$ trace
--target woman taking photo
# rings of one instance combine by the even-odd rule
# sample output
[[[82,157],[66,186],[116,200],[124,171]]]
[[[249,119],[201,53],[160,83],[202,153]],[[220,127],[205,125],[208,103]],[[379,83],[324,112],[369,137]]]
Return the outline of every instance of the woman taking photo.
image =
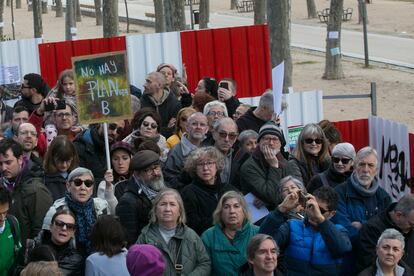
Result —
[[[251,238],[258,233],[258,227],[252,224],[248,211],[246,201],[240,193],[233,191],[229,191],[222,196],[213,215],[213,220],[215,225],[204,232],[201,237],[208,253],[211,259],[212,269],[212,275],[237,275],[239,268],[246,263],[246,248]]]
[[[159,248],[163,254],[165,262],[165,270],[164,275],[174,275],[178,274],[199,276],[200,275],[210,275],[210,261],[200,237],[191,229],[185,225],[186,219],[183,202],[177,191],[172,189],[165,189],[158,193],[154,200],[152,209],[150,213],[150,224],[143,229],[137,241],[137,244],[151,244]]]
[[[31,253],[34,249],[42,245],[46,245],[53,249],[61,274],[69,276],[82,275],[83,259],[76,249],[74,238],[75,228],[75,221],[76,221],[74,213],[65,207],[60,207],[52,217],[50,227],[50,231],[42,230],[36,238],[32,240],[30,238],[26,243],[27,248],[26,253],[25,260],[28,260]]]
[[[108,215],[100,216],[92,229],[90,237],[92,244],[92,246],[96,252],[90,255],[86,260],[85,276],[103,276],[107,275],[110,276],[114,275],[121,276],[129,276],[129,273],[126,264],[127,249],[125,248],[126,244],[126,237],[122,226],[118,220],[114,216]]]
[[[184,202],[187,218],[187,225],[194,230],[199,236],[206,230],[213,225],[213,219],[212,215],[218,203],[218,200],[228,187],[221,183],[220,174],[224,167],[224,156],[213,146],[199,148],[193,152],[187,157],[184,168],[190,175],[193,179],[192,183],[184,187],[181,193]]]
[[[288,163],[288,173],[303,182],[306,187],[313,176],[324,171],[330,167],[330,159],[328,149],[328,143],[323,131],[317,124],[307,124],[303,129],[299,135],[296,147],[293,151],[292,156]]]
[[[76,216],[76,230],[75,234],[76,240],[76,246],[83,256],[88,256],[91,252],[91,245],[89,237],[92,226],[100,215],[109,213],[107,201],[99,198],[92,198],[94,183],[94,178],[92,172],[88,169],[82,167],[78,167],[71,172],[68,177],[66,186],[67,190],[64,197],[55,201],[48,211],[44,219],[42,229],[50,230],[48,229],[51,224],[51,219],[59,207],[64,206],[68,207]]]
[[[73,143],[64,135],[60,135],[53,139],[47,150],[44,161],[45,179],[45,186],[49,189],[54,201],[64,196],[66,191],[66,180],[68,175],[72,170],[78,166],[79,162],[79,158]]]

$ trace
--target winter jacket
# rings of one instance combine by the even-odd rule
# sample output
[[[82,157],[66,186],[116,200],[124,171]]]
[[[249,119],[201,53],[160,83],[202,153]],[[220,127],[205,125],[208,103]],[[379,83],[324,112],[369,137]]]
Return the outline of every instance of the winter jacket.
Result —
[[[59,173],[56,173],[52,174],[46,174],[45,177],[45,184],[48,189],[50,192],[54,201],[60,198],[64,197],[66,190],[66,179]]]
[[[228,117],[232,118],[237,108],[240,104],[240,101],[235,96],[231,96],[228,100],[224,101],[228,113]]]
[[[98,186],[97,195],[97,197],[107,201],[108,205],[109,213],[111,214],[115,214],[116,207],[118,203],[118,201],[114,193],[115,190],[113,185],[111,183],[111,188],[109,189],[106,188],[106,181],[101,181]]]
[[[277,203],[278,193],[278,188],[281,179],[287,176],[286,161],[280,153],[277,156],[279,163],[279,168],[270,167],[259,149],[241,166],[240,173],[240,183],[243,194],[252,193],[259,199],[264,202],[269,209],[274,209]]]
[[[83,262],[83,258],[76,249],[75,240],[73,239],[69,240],[65,245],[56,245],[52,242],[51,237],[51,233],[48,231],[42,230],[37,237],[33,239],[29,239],[27,242],[27,247],[25,257],[26,261],[30,255],[31,251],[35,248],[41,245],[47,245],[51,247],[55,251],[56,255],[56,260],[58,263],[59,268],[63,275],[68,276],[82,275]]]
[[[319,162],[310,156],[312,165],[312,170],[310,170],[305,162],[300,161],[294,157],[292,156],[290,160],[288,162],[288,174],[298,179],[307,187],[310,181],[313,176],[324,171],[328,169],[330,165],[330,161],[328,160]]]
[[[360,271],[374,263],[376,254],[376,248],[377,242],[380,236],[385,229],[389,228],[393,228],[401,232],[405,239],[405,251],[402,259],[406,265],[408,265],[414,271],[414,229],[407,233],[403,233],[394,223],[391,218],[389,214],[394,210],[397,203],[392,203],[386,210],[375,216],[370,219],[367,223],[363,225],[360,231],[360,247],[358,254],[357,271]]]
[[[181,195],[183,200],[187,218],[187,225],[195,231],[200,236],[204,231],[213,226],[213,213],[217,206],[219,200],[226,191],[231,190],[230,185],[225,185],[220,182],[220,178],[217,177],[215,185],[207,185],[199,178],[196,176],[191,184],[183,188]]]
[[[158,135],[147,139],[150,139],[156,143],[160,149],[160,161],[165,162],[167,158],[169,150],[166,140],[166,138],[162,135],[158,134]],[[131,145],[132,149],[134,146],[134,141],[136,138],[141,136],[139,132],[139,130],[133,130],[129,135],[125,137],[122,141],[127,143]]]
[[[148,224],[143,230],[137,241],[137,244],[150,244],[156,246],[163,254],[165,265],[164,275],[177,275],[175,267],[176,263],[178,265],[181,257],[181,263],[183,267],[181,274],[191,276],[189,275],[197,276],[208,275],[210,274],[211,266],[210,259],[200,238],[192,229],[184,225],[178,225],[175,234],[167,244],[163,238],[158,228],[158,224]]]
[[[4,230],[0,234],[0,276],[14,275],[16,270],[15,268],[18,262],[21,251],[20,232],[20,228],[19,223],[15,217],[10,215],[6,216],[3,223]],[[16,237],[13,236],[12,227],[9,222],[9,218],[15,222],[14,226],[15,224]],[[16,238],[17,244],[15,241]]]
[[[212,275],[237,275],[239,268],[247,262],[246,251],[247,246],[252,237],[258,233],[258,226],[245,222],[242,228],[237,231],[232,242],[226,237],[221,228],[221,225],[217,224],[204,232],[201,237],[208,253],[211,259],[212,269]]]
[[[106,170],[106,158],[104,140],[103,136],[101,137],[98,133],[97,127],[94,126],[83,131],[77,135],[73,143],[79,156],[79,166],[87,168],[91,170],[94,176],[95,180],[94,191],[95,189],[95,195],[99,183],[103,180],[104,174]]]
[[[15,184],[15,187],[12,193],[12,198],[13,202],[8,212],[13,215],[18,219],[21,229],[21,240],[24,241],[29,238],[34,238],[40,232],[43,219],[47,211],[53,202],[52,198],[48,190],[44,184],[44,179],[43,170],[30,161],[26,165],[21,173],[21,177],[19,182]]]
[[[327,184],[331,187],[334,188],[348,179],[352,173],[352,171],[341,173],[335,170],[333,166],[333,164],[331,164],[328,170],[323,171],[323,172],[313,176],[308,185],[306,188],[309,193],[312,193],[317,189],[325,185],[323,179],[325,179]]]
[[[253,112],[256,108],[257,107],[252,107],[236,121],[236,123],[238,127],[238,132],[240,133],[245,130],[250,129],[256,131],[258,134],[260,129],[267,121],[261,119],[255,116]]]
[[[358,274],[358,276],[376,276],[377,274],[377,266],[374,261],[374,264],[368,267]],[[413,270],[404,263],[401,261],[397,264],[400,266],[403,268],[404,268],[404,273],[401,275],[404,276],[412,276],[414,275]]]
[[[168,128],[168,123],[171,118],[176,118],[178,112],[181,108],[181,104],[178,100],[174,94],[169,92],[168,89],[164,89],[164,96],[166,92],[168,94],[162,102],[157,105],[152,98],[148,94],[144,93],[140,99],[141,101],[141,107],[149,107],[155,110],[160,116],[162,120],[160,133],[165,137],[170,137],[173,133],[173,128]]]
[[[152,207],[152,203],[147,197],[144,192],[140,189],[137,183],[135,181],[133,176],[128,181],[126,189],[124,193],[120,199],[116,208],[116,214],[119,218],[121,223],[126,230],[128,246],[129,246],[135,243],[140,234],[142,229],[149,223],[149,213]]]

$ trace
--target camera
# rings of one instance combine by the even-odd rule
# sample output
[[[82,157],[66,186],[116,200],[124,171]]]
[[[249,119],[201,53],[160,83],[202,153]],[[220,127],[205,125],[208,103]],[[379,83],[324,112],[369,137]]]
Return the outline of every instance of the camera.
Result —
[[[56,107],[53,103],[49,103],[45,104],[45,111],[60,110],[65,109],[66,107],[66,105],[65,100],[56,100]]]

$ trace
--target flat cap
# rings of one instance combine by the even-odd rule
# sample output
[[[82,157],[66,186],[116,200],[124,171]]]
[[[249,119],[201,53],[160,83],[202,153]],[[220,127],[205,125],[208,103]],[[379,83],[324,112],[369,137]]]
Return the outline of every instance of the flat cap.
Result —
[[[141,150],[143,151],[138,151],[132,158],[130,166],[132,170],[137,171],[141,171],[146,169],[152,165],[154,164],[158,164],[160,161],[160,156],[156,153],[154,151],[148,150]]]

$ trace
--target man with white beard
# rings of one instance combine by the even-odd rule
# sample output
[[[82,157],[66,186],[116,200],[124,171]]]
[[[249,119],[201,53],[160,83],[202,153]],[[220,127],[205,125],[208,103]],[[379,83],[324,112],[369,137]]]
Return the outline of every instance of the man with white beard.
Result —
[[[282,153],[281,154],[282,148],[287,144],[281,130],[274,122],[269,121],[260,128],[259,135],[257,139],[258,145],[253,153],[241,167],[240,174],[240,183],[243,194],[252,193],[259,200],[267,206],[272,211],[279,202],[277,202],[278,194],[278,188],[281,179],[287,176],[286,166],[287,162]],[[256,200],[258,206],[262,204]]]
[[[127,236],[128,246],[135,243],[143,227],[149,223],[149,213],[152,207],[152,202],[160,190],[166,187],[161,169],[160,156],[156,153],[150,150],[143,150],[136,153],[132,159],[129,167],[133,170],[133,173],[129,180],[124,180],[128,182],[124,193],[120,199],[116,209],[116,213],[119,217],[122,224],[126,230]]]

